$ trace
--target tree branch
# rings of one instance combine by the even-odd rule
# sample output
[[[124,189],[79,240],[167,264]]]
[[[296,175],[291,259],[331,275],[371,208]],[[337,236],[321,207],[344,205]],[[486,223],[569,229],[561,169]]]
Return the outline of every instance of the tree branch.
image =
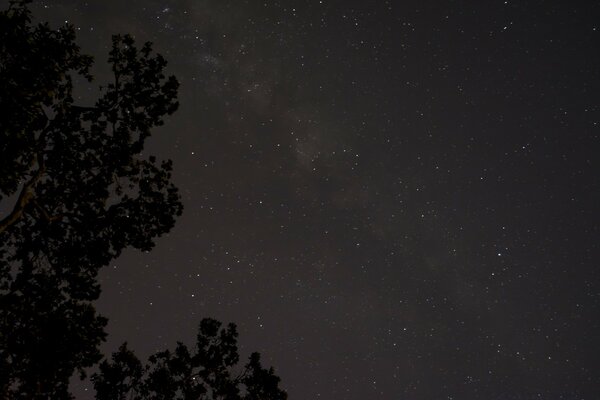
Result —
[[[35,206],[40,212],[44,218],[47,222],[51,222],[62,219],[64,215],[62,214],[55,215],[51,215],[44,209],[42,205],[40,205],[38,201],[34,198],[33,197],[32,201]]]
[[[37,157],[39,167],[35,174],[31,178],[22,188],[15,205],[9,215],[1,220],[0,221],[0,233],[2,233],[15,223],[21,218],[26,207],[32,199],[34,195],[34,188],[45,172],[45,164],[43,159],[43,155],[40,150]]]
[[[93,112],[98,111],[98,108],[96,107],[84,106],[70,105],[69,107],[79,112]]]

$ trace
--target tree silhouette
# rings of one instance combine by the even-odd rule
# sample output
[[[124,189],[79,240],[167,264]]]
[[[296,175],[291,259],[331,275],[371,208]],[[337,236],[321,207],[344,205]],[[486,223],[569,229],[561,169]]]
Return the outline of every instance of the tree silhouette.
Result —
[[[226,329],[221,327],[221,323],[213,319],[203,319],[200,324],[195,351],[191,352],[186,345],[178,342],[174,351],[164,351],[151,356],[148,364],[145,368],[124,343],[112,357],[112,361],[101,362],[100,371],[92,377],[98,400],[210,400],[215,399],[232,400],[285,400],[288,394],[279,388],[279,380],[272,368],[266,369],[261,366],[259,353],[253,353],[246,364],[235,373],[235,367],[239,360],[237,348],[237,332],[235,324],[229,324]]]
[[[86,368],[97,364],[102,358],[98,348],[106,336],[104,330],[107,320],[96,313],[93,302],[100,295],[97,272],[128,247],[149,251],[154,245],[154,239],[170,230],[183,209],[177,190],[171,182],[171,163],[142,153],[152,128],[163,124],[164,117],[177,110],[177,79],[163,75],[166,60],[153,52],[150,42],[138,48],[131,36],[114,36],[108,60],[112,68],[113,80],[100,90],[100,96],[93,105],[75,104],[72,91],[76,82],[91,82],[92,58],[81,53],[75,42],[75,31],[69,24],[55,31],[46,24],[33,24],[26,0],[11,1],[8,9],[0,12],[0,189],[0,210],[9,210],[0,216],[0,399],[70,400],[69,381],[76,371],[84,378]],[[145,367],[124,344],[110,361],[103,361],[93,379],[98,399],[203,399],[278,400],[286,398],[272,369],[263,369],[258,353],[252,354],[247,364],[234,374],[239,359],[235,324],[223,329],[218,321],[206,319],[201,322],[194,352],[179,342],[173,352],[166,351],[155,354]]]
[[[72,374],[96,363],[101,357],[97,349],[104,338],[105,319],[97,314],[91,302],[99,297],[98,271],[128,247],[151,250],[154,239],[171,229],[182,208],[177,190],[171,182],[171,161],[157,162],[156,158],[141,154],[152,128],[162,124],[165,116],[176,111],[177,79],[163,75],[166,60],[152,52],[150,42],[138,48],[131,36],[114,36],[108,60],[112,67],[113,81],[102,88],[95,104],[74,104],[73,83],[91,81],[92,58],[81,53],[75,42],[74,28],[68,25],[56,30],[45,24],[33,24],[26,1],[12,1],[7,9],[0,12],[0,207],[9,211],[0,215],[0,399],[69,399],[68,382]]]

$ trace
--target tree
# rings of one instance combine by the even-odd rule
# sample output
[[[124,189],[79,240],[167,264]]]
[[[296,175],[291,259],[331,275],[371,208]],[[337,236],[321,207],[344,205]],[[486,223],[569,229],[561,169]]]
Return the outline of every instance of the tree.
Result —
[[[96,313],[92,302],[100,295],[97,272],[128,247],[150,251],[156,238],[170,230],[183,209],[178,192],[171,182],[171,161],[157,162],[156,157],[143,155],[144,146],[153,129],[177,109],[177,79],[163,75],[166,60],[153,52],[150,42],[138,48],[131,36],[114,36],[108,60],[112,67],[113,81],[101,89],[99,99],[92,105],[76,104],[73,97],[74,84],[83,80],[91,82],[92,57],[80,53],[72,25],[53,30],[46,24],[33,24],[26,0],[11,1],[7,10],[0,12],[0,189],[0,210],[10,210],[0,216],[0,399],[70,400],[69,381],[75,372],[85,377],[85,369],[98,363],[102,357],[98,348],[106,336],[104,330],[107,320]],[[174,352],[165,351],[155,354],[145,367],[124,344],[110,361],[105,360],[93,380],[98,399],[220,399],[281,400],[286,398],[272,369],[263,369],[258,353],[253,354],[237,376],[233,373],[238,360],[236,327],[231,324],[224,330],[216,320],[206,319],[201,322],[195,352],[179,342]]]
[[[112,357],[112,361],[107,360],[101,363],[99,372],[92,377],[98,400],[210,400],[214,399],[233,400],[287,400],[287,394],[279,388],[279,380],[272,368],[266,369],[261,366],[259,353],[253,353],[243,368],[236,374],[234,370],[239,358],[237,347],[237,332],[235,324],[229,324],[227,328],[222,328],[221,323],[213,319],[203,319],[200,324],[195,351],[191,352],[186,345],[178,342],[174,351],[164,351],[151,356],[148,365],[144,367],[135,355],[123,344]]]
[[[91,81],[92,57],[82,54],[75,41],[75,30],[69,24],[55,31],[46,24],[33,24],[26,1],[11,1],[8,9],[0,12],[0,161],[0,209],[8,209],[7,214],[0,214],[0,398],[31,399],[69,399],[68,382],[71,375],[99,361],[98,345],[104,340],[106,319],[97,314],[91,302],[101,294],[96,273],[128,247],[150,251],[156,238],[170,230],[183,209],[177,190],[171,182],[171,161],[158,162],[155,157],[143,155],[144,145],[154,127],[162,125],[165,117],[177,109],[177,79],[164,75],[165,59],[153,52],[150,42],[138,48],[131,36],[114,36],[108,60],[112,67],[113,81],[102,88],[95,104],[76,104],[72,94],[75,82]]]

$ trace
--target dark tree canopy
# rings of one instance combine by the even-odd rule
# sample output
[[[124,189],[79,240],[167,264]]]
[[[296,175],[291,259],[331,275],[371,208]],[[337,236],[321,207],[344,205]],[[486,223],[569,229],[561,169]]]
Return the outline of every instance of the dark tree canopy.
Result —
[[[164,351],[151,356],[147,366],[143,366],[137,357],[123,344],[117,352],[113,354],[111,361],[105,361],[100,364],[100,372],[93,376],[97,400],[209,400],[213,399],[234,400],[285,400],[288,394],[279,388],[279,380],[272,368],[266,369],[261,366],[259,353],[253,353],[244,367],[236,367],[239,360],[237,348],[237,332],[234,323],[222,328],[220,322],[212,319],[203,319],[200,323],[196,346],[192,352],[185,344],[178,343],[174,351]]]
[[[165,117],[176,110],[177,79],[163,75],[166,60],[153,52],[150,42],[138,48],[131,36],[114,36],[108,61],[112,67],[113,80],[102,88],[95,104],[74,104],[73,91],[74,82],[91,82],[92,58],[81,53],[75,41],[74,28],[68,25],[54,31],[46,24],[33,24],[26,1],[13,1],[7,10],[0,12],[0,178],[0,210],[9,210],[0,216],[0,399],[68,400],[73,398],[69,391],[69,380],[77,371],[83,379],[86,368],[97,364],[102,358],[98,348],[106,336],[104,330],[107,320],[97,314],[93,304],[100,294],[97,272],[129,247],[150,251],[156,238],[170,230],[183,209],[178,192],[171,182],[171,162],[143,155],[144,145],[154,127],[162,125]],[[238,368],[237,333],[233,323],[224,329],[216,320],[206,319],[201,322],[194,352],[179,342],[174,352],[166,351],[155,354],[145,367],[124,344],[110,361],[103,361],[93,379],[98,399],[160,399],[165,400],[186,399],[277,400],[286,398],[272,369],[263,369],[258,353],[253,354],[246,365]]]
[[[98,271],[128,247],[150,250],[155,238],[171,229],[182,208],[177,190],[171,182],[171,161],[158,162],[155,157],[141,155],[153,127],[163,124],[164,117],[176,111],[177,79],[163,75],[166,60],[153,53],[149,42],[138,48],[131,36],[114,36],[108,59],[115,79],[102,88],[95,104],[76,104],[73,95],[73,83],[91,81],[92,58],[81,53],[75,41],[74,28],[68,25],[56,30],[45,24],[33,24],[26,1],[16,1],[0,14],[0,210],[9,210],[0,215],[0,398],[37,398],[68,399],[68,378],[99,361],[98,345],[104,340],[106,320],[97,314],[91,302],[99,297]]]

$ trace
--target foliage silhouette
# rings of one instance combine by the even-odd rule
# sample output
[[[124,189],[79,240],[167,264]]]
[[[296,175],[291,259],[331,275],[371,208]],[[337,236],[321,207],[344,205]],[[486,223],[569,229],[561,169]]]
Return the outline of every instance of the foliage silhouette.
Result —
[[[200,324],[195,351],[191,352],[186,345],[179,342],[173,352],[167,350],[151,356],[148,365],[144,367],[135,355],[123,344],[112,357],[112,361],[103,361],[100,365],[100,372],[92,376],[97,400],[208,400],[212,399],[235,400],[287,400],[287,393],[279,388],[279,380],[272,368],[266,369],[261,366],[259,353],[253,353],[246,364],[235,374],[234,369],[239,360],[237,349],[237,332],[235,324],[230,324],[225,328],[221,328],[221,323],[213,319],[203,319]]]
[[[128,247],[150,251],[156,237],[169,231],[182,210],[179,194],[171,181],[171,162],[143,156],[142,151],[152,128],[163,124],[164,117],[177,110],[177,79],[164,76],[165,60],[152,52],[151,43],[137,47],[131,36],[114,36],[108,60],[112,67],[113,81],[101,89],[99,99],[92,105],[74,104],[73,83],[91,81],[92,57],[82,54],[75,41],[74,27],[67,25],[55,31],[46,24],[33,24],[26,1],[12,1],[7,9],[0,12],[0,185],[0,209],[9,209],[0,218],[0,399],[70,399],[68,383],[75,370],[84,376],[84,369],[100,360],[99,345],[105,338],[106,319],[97,314],[91,302],[99,297],[98,271]]]
[[[171,161],[157,162],[155,156],[143,157],[142,152],[152,128],[163,124],[163,118],[177,110],[177,79],[162,74],[167,62],[159,55],[153,54],[150,42],[138,48],[131,36],[114,36],[109,57],[114,80],[102,89],[99,99],[92,105],[75,104],[73,92],[74,82],[91,81],[92,57],[80,53],[72,25],[53,30],[46,24],[33,24],[26,0],[10,2],[8,9],[0,12],[0,122],[0,209],[10,210],[0,216],[0,399],[72,399],[68,382],[76,371],[84,378],[85,368],[95,365],[103,358],[97,349],[106,336],[104,330],[107,320],[96,313],[92,303],[101,294],[96,273],[128,247],[150,251],[156,238],[171,229],[183,209],[177,190],[171,182]],[[201,322],[194,352],[179,342],[174,352],[164,351],[153,355],[145,367],[125,344],[108,360],[103,361],[93,378],[97,399],[170,399],[283,400],[287,397],[272,369],[263,369],[257,352],[233,375],[239,360],[235,324],[223,329],[217,320],[206,319]]]

